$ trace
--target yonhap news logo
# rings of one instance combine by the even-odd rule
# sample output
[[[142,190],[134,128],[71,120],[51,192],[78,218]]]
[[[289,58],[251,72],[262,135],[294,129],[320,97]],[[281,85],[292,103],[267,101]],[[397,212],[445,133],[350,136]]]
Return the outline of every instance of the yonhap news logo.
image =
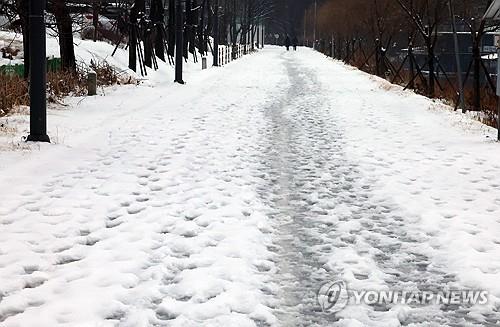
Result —
[[[347,288],[347,284],[343,281],[336,281],[323,284],[319,289],[317,298],[320,305],[323,311],[326,312],[335,313],[341,311],[346,307],[349,302],[349,294]]]
[[[317,298],[319,304],[324,312],[333,314],[341,311],[349,305],[410,305],[416,305],[420,306],[433,305],[484,305],[488,303],[489,299],[489,295],[487,291],[482,290],[458,289],[454,290],[432,291],[396,290],[357,290],[349,289],[345,281],[339,280],[338,281],[330,282],[323,284],[318,291]]]

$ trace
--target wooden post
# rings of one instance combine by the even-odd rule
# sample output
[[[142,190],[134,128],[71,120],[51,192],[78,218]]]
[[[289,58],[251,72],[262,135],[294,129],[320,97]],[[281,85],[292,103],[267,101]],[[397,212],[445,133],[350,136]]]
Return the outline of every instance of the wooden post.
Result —
[[[93,96],[97,95],[97,74],[94,72],[90,72],[88,75],[87,81],[88,93],[89,96]]]

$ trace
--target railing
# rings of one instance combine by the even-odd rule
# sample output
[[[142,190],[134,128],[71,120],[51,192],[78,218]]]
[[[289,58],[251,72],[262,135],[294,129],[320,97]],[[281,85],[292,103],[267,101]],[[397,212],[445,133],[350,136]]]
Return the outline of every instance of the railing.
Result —
[[[238,44],[235,46],[219,45],[218,49],[219,49],[217,56],[218,56],[218,62],[220,66],[223,66],[229,63],[234,60],[238,59],[249,53],[248,50],[250,47],[250,45],[246,45]]]

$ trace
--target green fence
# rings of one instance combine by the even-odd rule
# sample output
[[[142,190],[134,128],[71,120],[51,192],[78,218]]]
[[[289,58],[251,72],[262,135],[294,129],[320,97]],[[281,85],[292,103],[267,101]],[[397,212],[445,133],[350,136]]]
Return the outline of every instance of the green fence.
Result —
[[[0,66],[0,74],[9,75],[15,75],[21,77],[25,76],[24,75],[24,71],[25,69],[24,64],[18,64],[14,65],[6,65]],[[53,72],[61,70],[61,59],[59,58],[50,58],[52,59],[47,59],[47,69],[49,72]]]

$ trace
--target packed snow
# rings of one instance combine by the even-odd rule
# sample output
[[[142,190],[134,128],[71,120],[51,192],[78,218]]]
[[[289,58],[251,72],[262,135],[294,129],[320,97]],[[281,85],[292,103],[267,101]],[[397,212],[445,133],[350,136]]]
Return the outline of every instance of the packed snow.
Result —
[[[24,326],[464,326],[492,326],[500,324],[500,261],[500,165],[495,131],[441,104],[409,92],[304,48],[294,53],[270,46],[223,67],[201,71],[201,65],[189,63],[184,85],[173,84],[172,68],[166,65],[139,84],[103,89],[98,97],[66,98],[66,106],[49,109],[49,131],[53,144],[22,144],[19,140],[27,131],[27,117],[23,112],[0,120],[3,125],[0,152],[0,326]],[[481,289],[489,291],[488,305],[443,307],[400,305],[380,307],[355,304],[336,314],[322,312],[315,295],[325,282],[344,279],[351,288],[373,290],[396,289]],[[101,44],[103,57],[113,46]],[[114,64],[126,58],[123,50]],[[91,42],[81,48],[93,49]]]

